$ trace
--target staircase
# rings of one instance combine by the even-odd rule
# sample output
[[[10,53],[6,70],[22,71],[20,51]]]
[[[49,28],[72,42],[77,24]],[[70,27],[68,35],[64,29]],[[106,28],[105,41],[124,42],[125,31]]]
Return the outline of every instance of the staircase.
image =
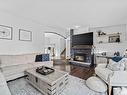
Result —
[[[67,64],[67,60],[65,59],[54,59],[53,62],[53,64],[57,65],[58,64]]]
[[[61,53],[60,55],[61,59],[66,59],[66,47]]]

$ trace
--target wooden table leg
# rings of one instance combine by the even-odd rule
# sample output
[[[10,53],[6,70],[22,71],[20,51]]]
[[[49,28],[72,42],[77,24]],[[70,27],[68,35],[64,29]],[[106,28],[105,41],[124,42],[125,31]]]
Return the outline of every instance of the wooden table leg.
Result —
[[[112,91],[112,86],[109,85],[108,88],[108,95],[111,95]]]

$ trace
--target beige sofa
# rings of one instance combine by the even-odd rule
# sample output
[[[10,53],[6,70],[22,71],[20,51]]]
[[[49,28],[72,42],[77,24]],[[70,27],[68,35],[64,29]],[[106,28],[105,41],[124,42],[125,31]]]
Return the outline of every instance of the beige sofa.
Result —
[[[125,62],[124,65],[125,63],[125,71],[113,71],[107,68],[107,66],[106,68],[107,64],[97,64],[99,65],[95,68],[95,72],[97,76],[98,76],[102,79],[108,84],[109,88],[109,94],[107,95],[111,95],[112,86],[127,86],[127,58],[124,58]]]
[[[35,53],[31,54],[27,54],[17,55],[0,55],[0,69],[4,76],[6,80],[7,81],[15,79],[19,77],[25,76],[24,75],[24,70],[36,67],[43,66],[53,67],[53,63],[52,61],[36,62],[35,63],[35,58],[37,54]]]

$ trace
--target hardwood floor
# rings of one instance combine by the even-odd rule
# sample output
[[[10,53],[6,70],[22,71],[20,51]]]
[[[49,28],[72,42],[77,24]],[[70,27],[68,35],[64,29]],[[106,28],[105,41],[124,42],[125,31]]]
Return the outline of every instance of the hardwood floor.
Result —
[[[93,76],[94,72],[94,67],[85,67],[74,65],[66,64],[66,63],[62,61],[61,63],[59,60],[60,64],[58,64],[58,61],[56,65],[54,62],[54,68],[65,71],[69,72],[69,74],[83,79],[86,79],[92,76]],[[63,62],[63,63],[62,64],[62,62]]]
[[[89,67],[83,67],[71,65],[71,69],[72,68],[70,72],[71,75],[84,79],[86,79],[92,76],[93,76],[94,72],[94,68],[92,67],[87,68]]]

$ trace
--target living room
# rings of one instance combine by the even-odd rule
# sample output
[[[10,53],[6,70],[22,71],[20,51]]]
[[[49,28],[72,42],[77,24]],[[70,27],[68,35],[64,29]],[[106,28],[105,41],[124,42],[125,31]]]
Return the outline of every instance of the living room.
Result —
[[[127,95],[127,57],[127,15],[126,11],[127,7],[127,0],[94,0],[96,1],[88,0],[74,0],[66,0],[62,1],[56,0],[52,1],[36,0],[12,0],[1,0],[0,3],[0,69],[0,95]]]

